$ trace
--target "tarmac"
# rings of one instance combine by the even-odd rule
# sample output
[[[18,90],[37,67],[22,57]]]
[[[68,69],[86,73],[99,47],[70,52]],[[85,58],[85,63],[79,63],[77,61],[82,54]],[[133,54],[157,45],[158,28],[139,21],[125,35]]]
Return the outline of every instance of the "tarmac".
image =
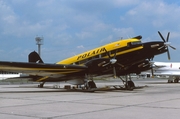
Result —
[[[66,90],[62,88],[67,83],[62,83],[54,84],[56,83],[45,84],[44,88],[37,88],[37,84],[24,84],[4,85],[0,85],[0,118],[3,119],[114,119],[118,118],[127,119],[180,119],[180,83],[167,83],[167,79],[156,79],[158,78],[150,79],[134,79],[135,85],[142,88],[133,89],[132,91],[128,90],[100,90],[93,92],[86,92],[78,90]],[[106,80],[102,81],[95,81],[98,87],[110,87],[113,85],[117,85],[121,84],[119,80]]]

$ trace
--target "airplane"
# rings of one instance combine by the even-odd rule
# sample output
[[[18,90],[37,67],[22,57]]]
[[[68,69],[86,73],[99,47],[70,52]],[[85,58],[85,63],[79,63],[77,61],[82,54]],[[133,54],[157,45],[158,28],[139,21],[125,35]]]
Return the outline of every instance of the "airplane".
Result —
[[[152,72],[151,70],[153,77],[154,75],[165,76],[169,76],[168,81],[168,83],[174,83],[172,82],[177,83],[178,83],[180,79],[180,62],[152,62],[153,67]]]
[[[34,51],[29,54],[29,62],[14,62],[0,61],[0,71],[4,71],[19,72],[24,73],[30,75],[23,78],[30,78],[31,81],[41,82],[39,87],[43,87],[45,82],[51,82],[68,81],[72,84],[77,85],[84,85],[84,89],[89,89],[96,88],[96,84],[93,80],[93,77],[100,76],[108,76],[119,77],[124,75],[126,76],[132,73],[136,73],[139,74],[140,72],[151,68],[150,60],[152,60],[154,56],[167,52],[168,53],[168,57],[170,60],[170,56],[169,52],[168,47],[174,48],[168,44],[169,34],[171,33],[168,33],[166,41],[159,31],[158,32],[163,41],[155,41],[142,43],[141,40],[142,36],[139,36],[127,39],[122,40],[122,39],[102,46],[88,51],[66,59],[53,64],[44,63],[40,56]],[[122,80],[124,79],[120,78],[124,83],[126,89],[133,88],[135,87],[134,82],[130,79]]]
[[[4,71],[0,71],[0,80],[4,80],[9,78],[20,77],[21,75],[21,73],[9,72]]]

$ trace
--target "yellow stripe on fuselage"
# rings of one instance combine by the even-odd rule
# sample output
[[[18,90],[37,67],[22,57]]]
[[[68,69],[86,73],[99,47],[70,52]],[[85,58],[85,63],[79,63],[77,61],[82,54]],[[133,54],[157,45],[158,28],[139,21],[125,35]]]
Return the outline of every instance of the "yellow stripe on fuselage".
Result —
[[[44,77],[43,77],[37,80],[36,82],[40,82],[47,79],[48,78],[50,77],[46,76]]]
[[[104,53],[106,53],[106,51],[109,52],[117,49],[126,48],[128,49],[126,49],[118,52],[117,51],[116,55],[120,55],[130,52],[138,50],[143,48],[143,46],[142,45],[137,47],[132,48],[127,48],[128,47],[128,43],[133,42],[140,41],[140,40],[135,38],[131,38],[131,39],[120,40],[112,43],[110,43],[106,45],[96,48],[86,52],[80,54],[69,58],[61,61],[57,62],[57,64],[72,64],[74,63],[83,61],[84,60],[88,60],[88,58],[92,58],[96,56],[100,55]],[[101,56],[106,58],[109,56],[105,55],[107,56]],[[112,56],[115,54],[111,54]],[[82,63],[78,63],[80,64]]]

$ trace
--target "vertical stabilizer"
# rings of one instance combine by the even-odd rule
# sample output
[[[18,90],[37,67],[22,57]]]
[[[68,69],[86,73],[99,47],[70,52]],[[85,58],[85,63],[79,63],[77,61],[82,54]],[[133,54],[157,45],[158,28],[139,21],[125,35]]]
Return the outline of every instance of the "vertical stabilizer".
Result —
[[[44,63],[41,58],[37,52],[34,51],[30,53],[28,57],[29,57],[29,62],[43,63]]]

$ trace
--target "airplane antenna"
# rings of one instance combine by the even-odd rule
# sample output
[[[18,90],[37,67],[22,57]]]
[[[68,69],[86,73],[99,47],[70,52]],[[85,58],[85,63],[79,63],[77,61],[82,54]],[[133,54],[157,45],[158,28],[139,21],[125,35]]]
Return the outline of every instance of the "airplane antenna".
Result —
[[[36,45],[38,45],[38,53],[40,57],[41,44],[42,46],[43,44],[43,42],[44,38],[42,37],[38,37],[38,35],[35,39],[36,41]]]
[[[128,40],[130,38],[128,34],[127,36]]]

